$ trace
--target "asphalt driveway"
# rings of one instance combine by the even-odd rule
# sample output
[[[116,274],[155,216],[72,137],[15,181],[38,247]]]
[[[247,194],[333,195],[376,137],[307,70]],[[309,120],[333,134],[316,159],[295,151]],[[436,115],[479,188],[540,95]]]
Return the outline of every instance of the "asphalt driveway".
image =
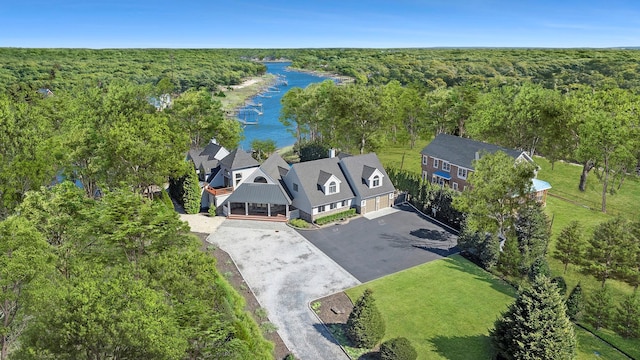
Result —
[[[325,228],[317,230],[300,230],[299,233],[339,264],[361,282],[365,282],[415,266],[456,253],[457,236],[453,234],[436,224],[420,216],[408,206],[398,206],[396,212],[370,220],[364,217],[354,219],[345,224],[331,225]]]
[[[225,220],[206,240],[218,246],[232,257],[246,282],[255,294],[262,307],[268,311],[269,320],[278,327],[278,332],[288,348],[294,352],[297,358],[306,359],[349,359],[327,332],[309,306],[310,301],[359,285],[359,281],[285,224],[251,221]]]

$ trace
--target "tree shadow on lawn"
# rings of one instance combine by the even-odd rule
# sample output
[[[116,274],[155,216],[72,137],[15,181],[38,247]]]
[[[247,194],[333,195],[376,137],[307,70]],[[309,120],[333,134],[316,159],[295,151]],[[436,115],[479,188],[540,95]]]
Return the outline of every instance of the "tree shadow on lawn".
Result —
[[[488,272],[472,262],[466,259],[461,255],[459,255],[464,261],[453,258],[447,259],[446,266],[451,269],[474,275],[474,279],[480,281],[490,284],[493,289],[501,293],[509,296],[515,298],[517,290],[507,282]]]
[[[493,353],[490,342],[490,338],[485,335],[472,335],[468,336],[439,336],[426,340],[432,343],[437,353],[443,357],[450,360],[467,360],[488,359],[492,359]]]

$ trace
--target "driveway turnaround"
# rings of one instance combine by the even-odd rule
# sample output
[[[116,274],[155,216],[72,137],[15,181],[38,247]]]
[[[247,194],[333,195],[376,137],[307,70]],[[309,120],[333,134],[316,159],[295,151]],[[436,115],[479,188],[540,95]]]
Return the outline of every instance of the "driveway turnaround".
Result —
[[[248,286],[252,289],[262,307],[267,310],[270,321],[278,327],[279,334],[287,346],[298,358],[311,360],[320,359],[348,359],[323,326],[309,307],[310,301],[335,293],[360,284],[354,277],[285,224],[242,220],[226,220],[208,237],[207,241],[216,245],[229,254],[235,262]]]
[[[364,217],[354,219],[345,224],[330,225],[319,230],[311,231],[299,231],[303,236],[363,283],[377,278],[456,253],[457,236],[416,213],[413,209],[407,206],[399,206],[397,211],[370,220]]]

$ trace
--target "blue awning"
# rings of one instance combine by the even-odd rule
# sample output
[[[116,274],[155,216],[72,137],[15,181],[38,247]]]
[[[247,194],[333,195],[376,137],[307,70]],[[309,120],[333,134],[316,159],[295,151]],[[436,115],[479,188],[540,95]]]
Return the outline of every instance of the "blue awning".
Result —
[[[442,171],[437,171],[433,174],[436,176],[442,178],[446,180],[450,180],[451,178],[450,174],[448,172]]]

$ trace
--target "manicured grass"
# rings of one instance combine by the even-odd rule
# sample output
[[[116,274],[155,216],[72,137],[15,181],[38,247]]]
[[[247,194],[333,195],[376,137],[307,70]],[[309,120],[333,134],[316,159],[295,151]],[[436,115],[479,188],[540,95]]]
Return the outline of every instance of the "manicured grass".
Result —
[[[603,359],[615,360],[619,359],[624,360],[628,359],[628,358],[596,337],[592,334],[585,330],[576,326],[575,328],[578,344],[578,359],[594,359],[598,358]]]
[[[488,330],[500,314],[514,300],[515,290],[459,255],[447,258],[409,269],[362,285],[347,291],[347,295],[355,302],[366,288],[371,288],[377,304],[385,319],[387,328],[385,339],[400,336],[407,337],[417,349],[420,359],[487,359],[491,357],[492,352],[488,334]]]

